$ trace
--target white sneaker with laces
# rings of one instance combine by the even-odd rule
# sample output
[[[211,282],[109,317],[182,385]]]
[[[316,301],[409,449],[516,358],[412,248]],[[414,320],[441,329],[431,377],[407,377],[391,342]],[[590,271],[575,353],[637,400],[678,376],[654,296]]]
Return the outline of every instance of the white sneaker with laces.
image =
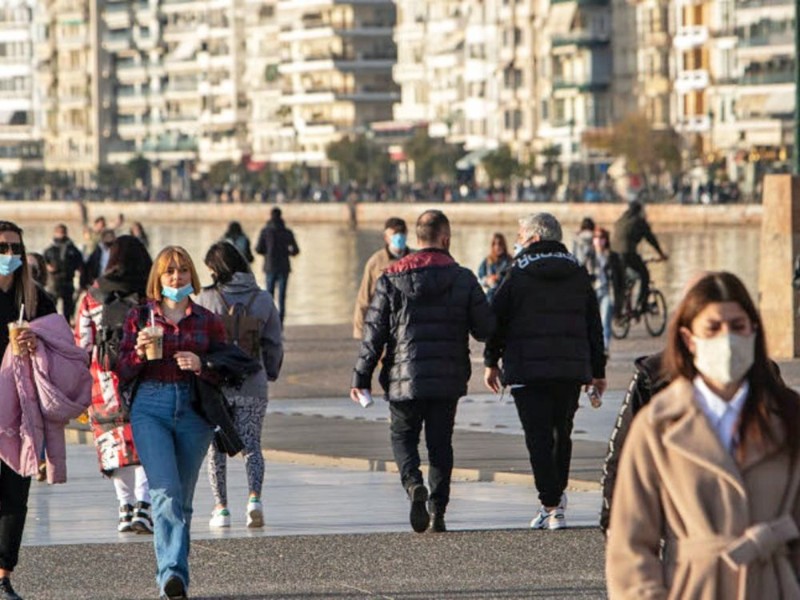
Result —
[[[547,523],[548,529],[553,530],[563,529],[567,527],[565,512],[563,508],[559,506],[549,513],[549,517]]]
[[[531,521],[530,526],[531,529],[544,529],[548,528],[548,522],[550,517],[550,513],[546,510],[544,506],[541,506],[534,517]]]
[[[209,527],[214,528],[223,528],[230,527],[230,514],[227,508],[223,508],[221,509],[214,509],[209,523]]]
[[[246,515],[247,528],[260,528],[264,526],[263,509],[262,503],[258,500],[252,499],[248,501]]]

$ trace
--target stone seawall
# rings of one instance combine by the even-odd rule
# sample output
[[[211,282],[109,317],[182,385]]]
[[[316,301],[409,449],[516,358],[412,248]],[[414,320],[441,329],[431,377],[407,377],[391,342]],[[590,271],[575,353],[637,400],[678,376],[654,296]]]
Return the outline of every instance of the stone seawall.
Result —
[[[465,225],[505,225],[533,212],[550,212],[563,222],[569,224],[578,223],[584,216],[590,216],[600,225],[609,226],[626,208],[621,204],[553,203],[420,203],[366,203],[356,205],[353,210],[345,204],[290,203],[281,205],[287,223],[350,223],[354,215],[358,224],[368,226],[380,226],[388,216],[400,216],[412,224],[423,210],[431,208],[444,210],[454,224]],[[156,203],[92,202],[87,205],[90,220],[102,214],[111,222],[118,213],[124,213],[127,222],[138,221],[145,223],[198,223],[239,221],[246,225],[267,221],[271,205],[265,204]],[[717,226],[756,226],[761,223],[762,205],[722,205],[710,206],[659,204],[646,207],[648,219],[656,226],[689,226],[694,227]],[[0,201],[0,219],[13,221],[80,222],[80,209],[78,203],[65,201],[20,202]]]

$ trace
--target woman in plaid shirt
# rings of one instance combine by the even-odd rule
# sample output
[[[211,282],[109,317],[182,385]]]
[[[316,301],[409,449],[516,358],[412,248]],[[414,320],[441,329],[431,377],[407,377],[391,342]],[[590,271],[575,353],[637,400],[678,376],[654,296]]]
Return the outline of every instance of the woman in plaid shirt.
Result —
[[[159,253],[151,270],[147,285],[148,304],[131,310],[126,320],[117,373],[123,382],[139,381],[131,410],[131,418],[134,440],[149,481],[152,499],[158,584],[163,598],[184,599],[189,582],[188,557],[193,495],[202,462],[213,436],[212,427],[193,409],[190,394],[190,379],[193,374],[213,381],[215,374],[205,368],[200,357],[207,353],[211,344],[225,343],[224,325],[218,316],[196,304],[188,296],[201,290],[197,273],[187,250],[177,246],[168,246]],[[146,349],[155,339],[145,330],[152,322],[163,329],[163,359],[147,360]]]

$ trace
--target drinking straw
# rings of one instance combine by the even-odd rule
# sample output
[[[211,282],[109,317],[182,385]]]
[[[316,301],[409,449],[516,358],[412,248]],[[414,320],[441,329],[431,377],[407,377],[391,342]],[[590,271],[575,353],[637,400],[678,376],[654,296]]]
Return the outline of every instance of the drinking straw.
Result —
[[[24,303],[21,303],[19,316],[18,321],[18,327],[22,327],[24,314]]]

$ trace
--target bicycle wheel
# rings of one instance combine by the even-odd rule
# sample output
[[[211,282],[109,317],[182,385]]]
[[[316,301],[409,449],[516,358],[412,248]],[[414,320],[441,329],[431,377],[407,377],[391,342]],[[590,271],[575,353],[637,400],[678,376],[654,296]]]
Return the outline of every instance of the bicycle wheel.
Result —
[[[651,336],[656,337],[660,336],[664,332],[667,322],[667,305],[663,294],[658,289],[651,289],[647,298],[647,308],[644,314],[644,318],[646,327]]]
[[[611,328],[612,336],[616,339],[623,339],[627,337],[630,329],[630,317],[627,313],[619,317],[612,317]]]

